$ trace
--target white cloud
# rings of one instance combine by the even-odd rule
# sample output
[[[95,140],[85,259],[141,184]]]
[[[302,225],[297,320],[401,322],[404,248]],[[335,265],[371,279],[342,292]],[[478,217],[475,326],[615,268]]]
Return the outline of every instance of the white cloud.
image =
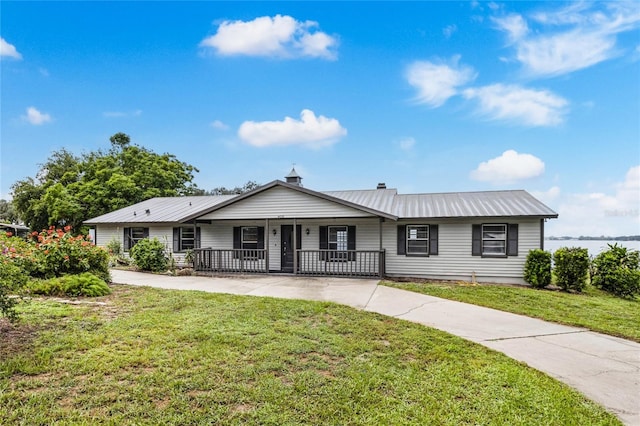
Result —
[[[458,29],[456,25],[454,24],[450,25],[449,25],[443,29],[443,33],[446,38],[450,38],[457,30]]]
[[[409,66],[406,73],[406,77],[410,85],[414,86],[418,91],[416,98],[417,102],[426,104],[433,108],[441,106],[451,97],[458,93],[458,87],[462,86],[475,79],[476,75],[472,67],[457,65],[461,56],[457,55],[450,60],[449,64],[443,63],[436,63],[428,61],[416,61]]]
[[[8,43],[5,39],[0,37],[0,57],[8,57],[13,58],[18,60],[22,59],[22,55],[18,52],[14,45]]]
[[[238,131],[238,137],[251,145],[259,147],[275,146],[299,145],[314,148],[319,148],[332,145],[347,134],[347,130],[340,125],[339,121],[333,118],[328,118],[321,115],[317,117],[312,110],[304,109],[300,115],[300,121],[286,116],[283,121],[265,121],[261,122],[247,121],[243,122]]]
[[[214,121],[210,123],[211,127],[212,127],[219,130],[228,130],[229,128],[229,126],[223,122],[219,120],[214,120]]]
[[[624,181],[612,184],[605,192],[578,193],[564,194],[554,200],[540,199],[559,213],[559,219],[550,221],[547,225],[547,235],[561,236],[565,235],[576,236],[584,235],[601,236],[637,235],[640,228],[640,165],[628,169]]]
[[[259,17],[251,21],[225,21],[220,24],[216,33],[206,38],[200,43],[200,47],[213,48],[219,55],[228,56],[239,55],[269,57],[289,58],[302,57],[315,57],[332,60],[337,58],[335,50],[338,43],[336,38],[317,30],[318,23],[313,21],[298,21],[290,16],[277,15],[273,17],[265,16]]]
[[[495,84],[477,88],[471,88],[464,90],[463,95],[468,99],[475,99],[479,101],[478,113],[486,116],[490,119],[512,121],[529,126],[551,126],[561,124],[564,120],[564,115],[568,106],[567,100],[546,90],[536,90],[524,88],[516,85],[509,85]]]
[[[415,146],[416,142],[415,138],[411,137],[407,137],[401,139],[397,141],[397,145],[399,146],[401,150],[406,151],[410,151]]]
[[[41,112],[34,107],[28,107],[26,111],[26,115],[21,117],[28,122],[33,125],[41,125],[52,121],[52,117],[49,114]]]
[[[617,45],[616,34],[636,30],[640,25],[640,5],[632,2],[615,2],[605,3],[603,7],[577,1],[564,8],[546,13],[537,13],[531,16],[531,21],[539,26],[535,31],[530,31],[524,17],[515,14],[502,18],[493,18],[499,29],[506,33],[510,42],[514,44],[517,60],[523,64],[527,72],[535,76],[556,76],[586,68],[619,55],[621,51]]]
[[[499,18],[492,18],[492,20],[497,26],[499,30],[505,31],[508,35],[510,42],[514,42],[520,40],[523,36],[527,34],[529,30],[526,22],[521,15],[516,14],[512,14],[505,17]]]
[[[470,175],[473,180],[486,181],[503,184],[526,179],[534,178],[543,174],[545,169],[544,163],[538,158],[530,154],[521,154],[513,150],[507,150],[500,156],[481,163]]]

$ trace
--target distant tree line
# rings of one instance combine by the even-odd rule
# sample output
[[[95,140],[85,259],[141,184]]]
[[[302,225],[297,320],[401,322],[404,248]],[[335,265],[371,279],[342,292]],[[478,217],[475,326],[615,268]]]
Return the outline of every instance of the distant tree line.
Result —
[[[553,237],[548,237],[547,240],[584,240],[607,241],[640,241],[640,235],[633,235],[629,236],[619,236],[615,237],[609,236],[585,236],[573,237],[569,236]]]

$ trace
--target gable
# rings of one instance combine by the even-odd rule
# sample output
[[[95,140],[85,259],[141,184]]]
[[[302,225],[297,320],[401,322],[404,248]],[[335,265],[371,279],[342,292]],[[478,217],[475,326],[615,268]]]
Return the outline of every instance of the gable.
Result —
[[[376,217],[370,213],[309,194],[291,189],[281,185],[277,185],[206,214],[197,218],[202,220],[223,219],[262,219],[269,218],[273,219],[286,218],[361,217]]]

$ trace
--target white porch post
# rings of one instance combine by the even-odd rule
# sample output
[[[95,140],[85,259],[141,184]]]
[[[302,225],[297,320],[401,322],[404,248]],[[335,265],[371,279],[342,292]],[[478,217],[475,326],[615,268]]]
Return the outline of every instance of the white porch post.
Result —
[[[266,272],[268,275],[269,271],[269,262],[270,242],[269,244],[270,237],[269,220],[267,217],[265,220],[265,231],[264,235],[265,239],[265,246],[266,250],[265,255],[265,266]]]
[[[296,252],[297,246],[297,220],[295,217],[293,220],[293,249],[292,247],[293,253],[293,272],[295,276],[297,273],[298,266],[297,251]]]

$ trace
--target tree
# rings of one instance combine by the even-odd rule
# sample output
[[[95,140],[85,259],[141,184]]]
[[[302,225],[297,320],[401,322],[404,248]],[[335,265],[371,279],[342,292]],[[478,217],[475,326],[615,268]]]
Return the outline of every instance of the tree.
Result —
[[[259,187],[261,185],[253,181],[248,181],[242,187],[236,186],[235,188],[229,189],[225,187],[217,187],[209,191],[203,191],[201,195],[229,195],[242,194],[250,191]]]
[[[19,218],[12,203],[3,199],[0,199],[0,222],[5,223],[19,223]]]
[[[61,227],[69,225],[78,231],[83,221],[150,198],[163,196],[167,197],[194,194],[199,190],[192,181],[197,170],[194,166],[180,161],[172,154],[158,154],[143,147],[131,144],[129,136],[123,133],[117,133],[110,138],[111,146],[109,151],[92,151],[78,158],[64,149],[54,152],[44,164],[40,165],[40,169],[35,178],[29,177],[14,184],[12,188],[15,209],[25,223],[33,230],[43,229],[51,225]]]

